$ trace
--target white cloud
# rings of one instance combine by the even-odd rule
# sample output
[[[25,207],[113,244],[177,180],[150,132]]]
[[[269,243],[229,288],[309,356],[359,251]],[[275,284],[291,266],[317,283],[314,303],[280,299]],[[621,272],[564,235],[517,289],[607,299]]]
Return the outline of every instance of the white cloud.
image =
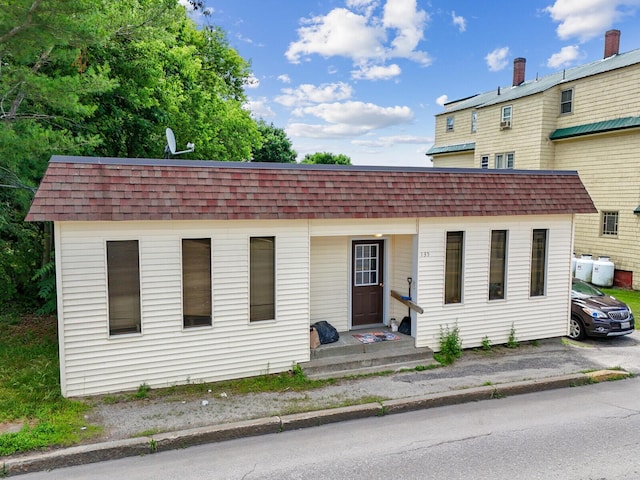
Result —
[[[418,49],[418,45],[424,38],[424,30],[429,20],[429,15],[423,10],[418,9],[417,0],[386,0],[380,16],[373,15],[379,8],[378,1],[356,0],[348,0],[346,4],[348,8],[335,8],[325,15],[319,15],[301,20],[301,25],[297,32],[299,38],[290,44],[285,54],[286,58],[293,63],[299,63],[313,55],[328,57],[339,56],[351,59],[359,71],[363,65],[384,67],[385,62],[394,58],[406,58],[425,66],[429,65],[432,61],[428,54]]]
[[[290,44],[285,56],[291,63],[299,63],[301,58],[315,53],[326,57],[339,56],[360,60],[378,57],[382,57],[384,52],[383,44],[385,33],[382,27],[368,25],[368,18],[354,13],[344,8],[336,8],[324,16],[318,16],[303,20],[303,26],[298,29],[299,40]]]
[[[354,79],[379,80],[387,80],[398,76],[402,73],[400,67],[396,64],[386,66],[378,65],[362,65],[359,69],[351,71],[351,77]]]
[[[288,74],[282,74],[277,77],[277,79],[280,81],[287,84],[291,83],[291,79]]]
[[[370,130],[408,123],[413,119],[413,114],[410,108],[406,106],[383,107],[370,103],[351,101],[353,102],[343,102],[325,103],[313,106],[302,108],[300,112],[307,115],[311,115],[319,118],[329,123],[363,127],[366,130]]]
[[[391,41],[392,48],[392,56],[396,56],[411,59],[419,63],[427,65],[431,63],[430,58],[423,52],[417,51],[416,49],[420,41],[424,39],[424,30],[430,18],[426,11],[418,9],[416,0],[388,0],[384,8],[383,25],[387,28],[396,30],[398,35]]]
[[[383,107],[369,103],[357,102],[333,102],[299,109],[296,114],[312,116],[324,121],[326,123],[291,123],[286,128],[287,133],[293,137],[322,138],[345,138],[364,135],[374,130],[409,123],[414,119],[410,108],[405,106]]]
[[[447,103],[448,99],[448,96],[445,94],[443,94],[436,99],[436,104],[443,106]]]
[[[497,48],[492,51],[485,56],[486,61],[490,71],[499,71],[505,68],[508,64],[507,57],[509,53],[509,47],[500,47],[502,48]]]
[[[355,125],[329,124],[319,124],[291,123],[285,129],[288,136],[293,137],[322,138],[328,139],[331,138],[347,138],[367,133],[370,129],[363,126]]]
[[[250,111],[254,118],[271,118],[276,116],[275,112],[269,107],[267,99],[263,97],[258,99],[250,99],[244,104],[244,108]]]
[[[320,103],[331,102],[339,100],[346,100],[352,96],[353,90],[349,84],[342,82],[337,83],[323,84],[318,86],[310,84],[303,84],[295,88],[285,88],[280,91],[284,92],[273,100],[280,104],[289,107],[297,107]]]
[[[625,15],[634,11],[636,7],[640,6],[640,0],[557,0],[543,10],[550,15],[553,21],[558,22],[557,34],[560,39],[578,38],[581,43],[601,34],[613,26],[615,22]]]
[[[551,68],[557,68],[570,65],[572,63],[579,57],[580,53],[578,45],[573,45],[564,47],[558,52],[553,54],[547,61],[547,66]]]
[[[407,135],[397,135],[395,136],[382,136],[376,139],[368,140],[355,140],[351,143],[355,145],[369,147],[384,147],[386,148],[401,144],[415,144],[420,145],[429,144],[433,144],[433,137],[427,137]]]
[[[466,20],[464,17],[456,15],[455,11],[452,11],[452,19],[454,26],[457,26],[460,32],[465,32],[466,30]]]

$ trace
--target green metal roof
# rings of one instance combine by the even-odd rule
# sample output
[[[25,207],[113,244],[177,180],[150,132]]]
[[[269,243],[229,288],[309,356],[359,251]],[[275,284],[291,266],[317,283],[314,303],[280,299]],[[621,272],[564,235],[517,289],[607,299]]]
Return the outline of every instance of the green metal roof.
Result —
[[[471,151],[475,149],[475,141],[470,143],[458,144],[454,145],[436,146],[432,146],[426,153],[426,155],[430,155],[452,153],[466,151]]]
[[[640,127],[640,116],[636,117],[628,117],[615,119],[580,125],[564,128],[557,129],[548,137],[552,140],[555,140],[593,134],[625,129],[629,128]]]

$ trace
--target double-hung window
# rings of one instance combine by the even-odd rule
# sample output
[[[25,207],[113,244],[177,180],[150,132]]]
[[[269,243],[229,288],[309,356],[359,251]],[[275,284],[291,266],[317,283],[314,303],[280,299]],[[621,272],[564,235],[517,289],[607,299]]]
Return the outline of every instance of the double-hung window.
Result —
[[[474,133],[477,131],[477,111],[472,111],[471,116],[471,132]]]
[[[560,113],[565,114],[572,113],[573,109],[573,89],[569,89],[561,91]]]
[[[137,240],[125,240],[121,241],[106,241],[107,267],[108,301],[109,316],[108,320],[109,334],[112,336],[116,335],[141,332],[140,272],[139,263],[139,246]]]
[[[530,296],[545,296],[547,261],[547,242],[548,230],[544,229],[534,229],[532,237],[531,268],[530,289]]]
[[[507,122],[511,123],[512,117],[512,106],[508,105],[510,106],[503,106],[501,112],[501,122]]]
[[[481,168],[484,169],[488,169],[489,167],[489,157],[488,155],[485,155],[481,156]]]
[[[490,266],[489,281],[489,300],[504,299],[505,295],[506,270],[507,230],[492,230],[491,235]]]
[[[250,321],[275,320],[275,237],[251,237],[250,243]]]
[[[212,292],[211,257],[211,238],[201,238],[197,239],[182,239],[182,279],[183,301],[183,324],[185,328],[200,326],[210,326],[212,322]]]
[[[464,232],[459,231],[447,232],[446,241],[445,270],[445,304],[462,303],[463,264],[463,256]]]

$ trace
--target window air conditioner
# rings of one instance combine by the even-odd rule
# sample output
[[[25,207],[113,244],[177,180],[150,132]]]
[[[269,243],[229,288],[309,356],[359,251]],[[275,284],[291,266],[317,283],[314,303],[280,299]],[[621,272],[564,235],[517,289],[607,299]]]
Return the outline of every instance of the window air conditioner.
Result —
[[[505,120],[507,121],[501,121],[500,124],[500,128],[502,129],[506,129],[511,128],[511,121],[509,120]]]

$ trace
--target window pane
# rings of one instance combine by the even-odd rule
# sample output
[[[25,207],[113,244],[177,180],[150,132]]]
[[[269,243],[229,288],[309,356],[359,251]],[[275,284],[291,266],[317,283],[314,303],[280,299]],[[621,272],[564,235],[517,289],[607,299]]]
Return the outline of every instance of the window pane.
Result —
[[[137,240],[129,241],[106,241],[107,255],[108,296],[109,308],[109,335],[115,335],[129,333],[141,332],[140,292],[139,259],[139,249]]]
[[[250,321],[269,320],[275,319],[275,237],[255,237],[250,239]]]
[[[495,156],[495,167],[496,169],[500,169],[504,168],[503,154],[498,154],[496,155]]]
[[[453,131],[454,127],[454,117],[447,117],[446,122],[446,130],[449,131]]]
[[[489,157],[487,156],[482,156],[481,159],[481,168],[486,169],[488,169],[489,165]]]
[[[462,299],[462,273],[463,251],[463,232],[447,232],[446,249],[445,282],[445,304],[456,303],[461,303]]]
[[[512,107],[510,106],[504,106],[506,107],[502,107],[502,121],[507,121],[511,120],[512,114]]]
[[[473,111],[471,115],[471,132],[476,132],[477,128],[477,112],[475,111]]]
[[[491,234],[490,270],[489,297],[490,300],[501,299],[505,298],[506,263],[506,248],[507,230],[494,230]]]
[[[530,296],[543,296],[545,293],[546,269],[547,230],[543,229],[533,230],[532,247],[531,268],[531,277]]]
[[[182,239],[182,246],[183,314],[184,327],[211,325],[212,312],[211,283],[211,241],[208,237],[204,239]]]

